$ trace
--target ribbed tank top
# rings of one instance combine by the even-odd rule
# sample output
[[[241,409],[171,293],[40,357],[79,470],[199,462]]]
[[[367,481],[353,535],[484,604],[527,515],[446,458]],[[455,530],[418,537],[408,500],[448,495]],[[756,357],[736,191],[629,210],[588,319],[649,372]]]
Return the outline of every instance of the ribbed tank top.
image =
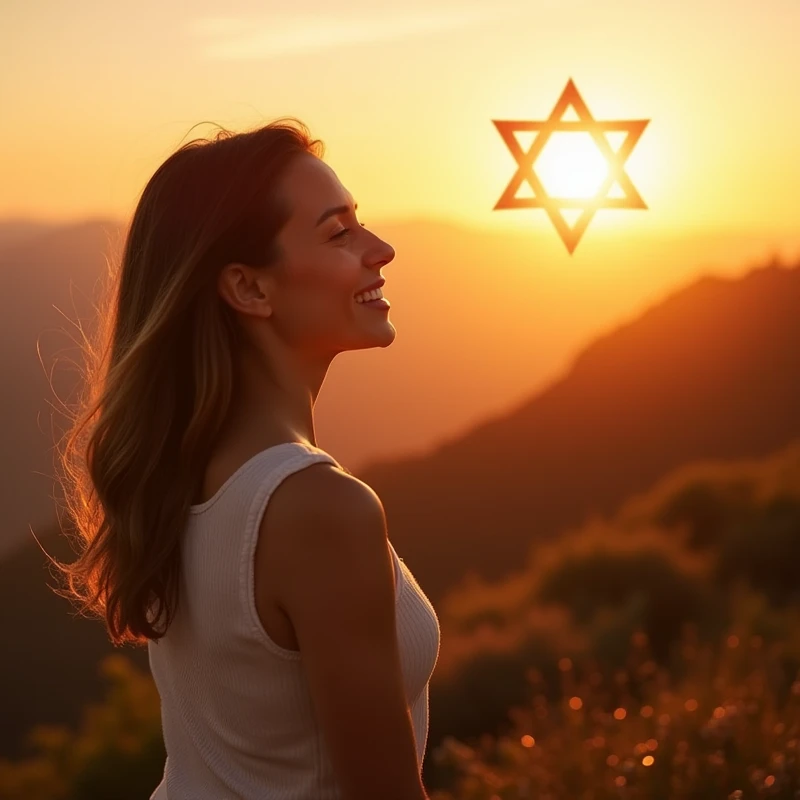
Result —
[[[162,728],[167,755],[162,779],[150,800],[338,800],[343,796],[332,768],[328,747],[317,721],[302,667],[302,652],[282,648],[267,635],[256,612],[254,589],[254,557],[261,520],[273,491],[289,475],[312,464],[326,461],[342,468],[332,456],[318,447],[291,441],[265,449],[243,464],[207,502],[191,506],[181,543],[180,603],[164,638],[148,641],[150,668],[160,696]],[[429,719],[429,682],[439,655],[440,627],[434,608],[390,542],[395,569],[397,633],[404,685],[412,719],[420,773],[426,749]]]

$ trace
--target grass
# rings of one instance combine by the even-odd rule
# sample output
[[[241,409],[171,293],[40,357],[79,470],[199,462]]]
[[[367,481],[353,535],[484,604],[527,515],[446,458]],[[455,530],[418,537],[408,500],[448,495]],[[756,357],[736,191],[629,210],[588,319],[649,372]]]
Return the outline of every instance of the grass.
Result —
[[[530,702],[510,710],[514,730],[503,736],[485,735],[467,744],[449,736],[430,754],[441,774],[450,773],[449,789],[431,792],[431,800],[545,800],[584,799],[713,800],[717,798],[800,798],[800,676],[794,659],[788,659],[780,642],[766,644],[761,636],[727,635],[719,645],[699,644],[688,627],[679,647],[682,679],[678,683],[669,669],[657,665],[650,654],[646,636],[639,632],[632,638],[627,667],[605,672],[593,663],[576,664],[566,657],[559,662],[559,693],[555,701],[537,670],[529,670]]]

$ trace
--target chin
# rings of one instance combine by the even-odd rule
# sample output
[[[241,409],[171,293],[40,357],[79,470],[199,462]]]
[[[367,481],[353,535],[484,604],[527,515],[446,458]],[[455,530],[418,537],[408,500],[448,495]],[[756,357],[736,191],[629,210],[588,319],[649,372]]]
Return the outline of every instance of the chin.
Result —
[[[392,323],[387,321],[386,326],[386,330],[384,336],[382,337],[384,341],[378,346],[384,347],[388,346],[395,340],[397,333],[395,328]]]
[[[395,340],[397,333],[395,327],[387,319],[382,326],[376,326],[373,330],[359,338],[358,343],[349,349],[357,350],[379,347],[388,347]]]

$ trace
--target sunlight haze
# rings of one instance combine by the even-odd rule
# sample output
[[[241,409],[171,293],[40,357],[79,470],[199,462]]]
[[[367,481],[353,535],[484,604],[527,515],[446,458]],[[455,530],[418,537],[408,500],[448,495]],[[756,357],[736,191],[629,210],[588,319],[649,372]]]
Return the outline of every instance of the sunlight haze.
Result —
[[[0,216],[70,221],[92,216],[126,217],[154,168],[186,138],[207,135],[213,123],[242,130],[283,115],[298,115],[327,146],[326,158],[358,199],[367,223],[428,217],[484,227],[552,230],[542,210],[491,211],[514,170],[514,163],[490,119],[546,119],[570,76],[596,119],[650,119],[649,125],[625,165],[650,212],[606,210],[595,215],[584,241],[603,227],[630,232],[741,228],[781,231],[793,226],[800,161],[786,158],[800,121],[797,33],[800,28],[800,4],[790,0],[752,4],[705,0],[689,4],[511,0],[501,3],[414,2],[396,6],[363,2],[309,2],[289,7],[252,2],[192,3],[190,8],[155,3],[66,3],[12,0],[0,12],[0,90],[4,115]],[[589,191],[562,178],[561,190]]]

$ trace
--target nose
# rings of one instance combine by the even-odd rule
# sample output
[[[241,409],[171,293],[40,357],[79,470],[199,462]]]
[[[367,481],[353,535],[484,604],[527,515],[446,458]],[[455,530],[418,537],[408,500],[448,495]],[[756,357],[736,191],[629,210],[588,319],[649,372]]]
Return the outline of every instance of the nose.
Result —
[[[379,237],[375,236],[376,242],[375,250],[371,252],[371,260],[373,267],[377,265],[379,267],[389,263],[394,259],[396,253],[393,247]]]

